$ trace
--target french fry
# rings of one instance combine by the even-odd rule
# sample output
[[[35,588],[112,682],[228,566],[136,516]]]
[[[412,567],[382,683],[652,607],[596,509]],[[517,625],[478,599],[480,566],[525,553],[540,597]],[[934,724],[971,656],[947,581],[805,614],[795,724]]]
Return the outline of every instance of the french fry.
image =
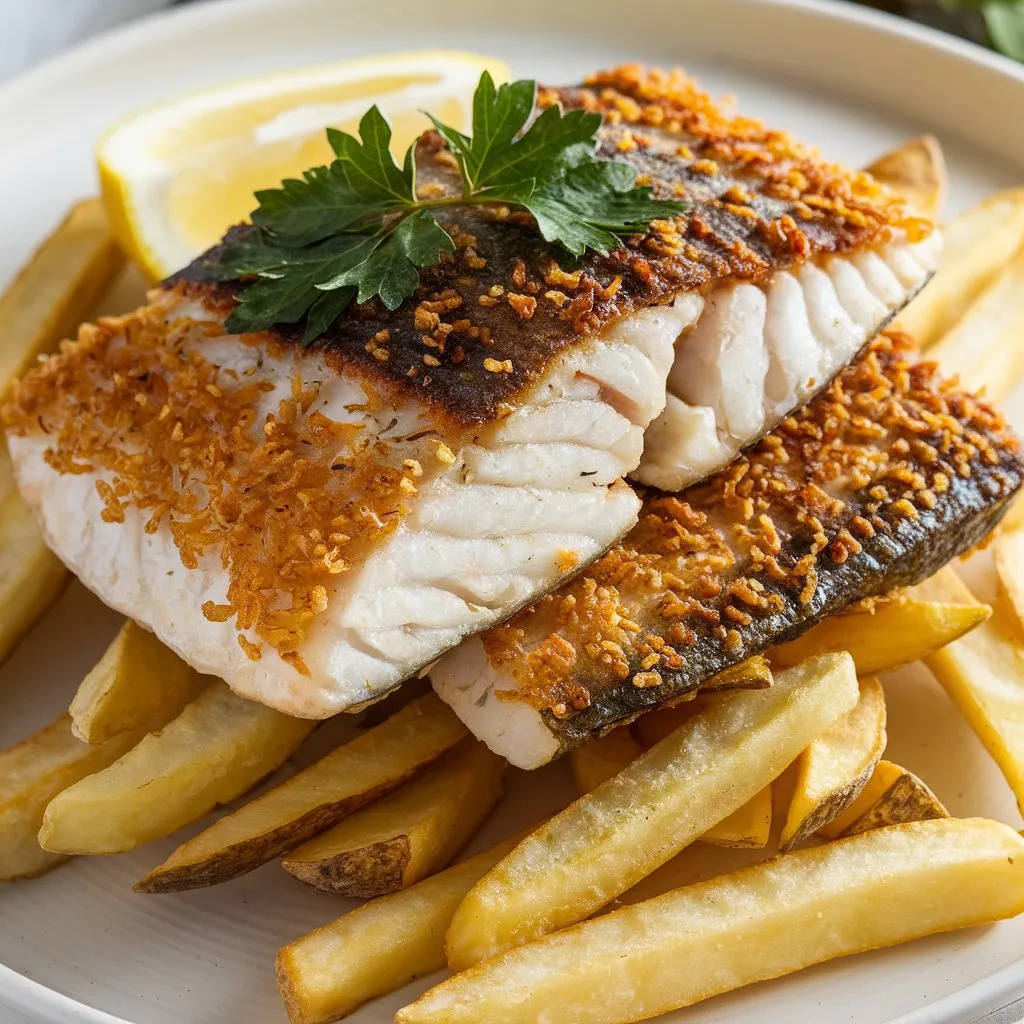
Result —
[[[993,282],[1024,245],[1024,188],[992,195],[945,227],[944,253],[940,269],[926,288],[898,317],[896,326],[913,336],[924,349],[930,347],[953,327],[978,295]]]
[[[369,803],[389,793],[442,756],[468,735],[465,729],[448,706],[432,693],[411,702],[379,726],[369,729],[282,784],[221,819],[182,846],[136,885],[136,891],[153,893],[179,891],[215,884],[245,873],[311,839]]]
[[[930,656],[926,663],[999,766],[1016,796],[1018,805],[1024,811],[1024,648],[1015,635],[1007,613],[997,604],[993,618],[965,636]],[[947,567],[916,588],[918,592],[947,600],[951,594],[960,595],[959,600],[972,596],[951,567]]]
[[[502,778],[508,763],[481,744],[467,742],[395,792],[292,851],[281,862],[286,871],[315,888],[331,894],[354,897],[374,897],[404,889],[445,867],[470,839],[502,794]]]
[[[904,942],[919,937],[1011,917],[1024,911],[1024,839],[1007,825],[982,819],[947,819],[894,826],[788,854],[633,905],[497,956],[441,983],[395,1016],[397,1024],[478,1024],[482,1021],[527,1024],[550,1018],[556,1006],[559,1019],[579,1024],[619,1024],[646,1019],[758,981],[782,976],[833,958]]]
[[[886,709],[883,689],[876,678],[866,677],[860,680],[860,697],[855,707],[814,740],[800,756],[797,765],[795,787],[779,842],[780,851],[785,852],[804,841],[849,807],[869,780],[886,745]]]
[[[590,741],[571,751],[570,760],[578,791],[582,794],[589,792],[622,770],[643,753],[646,748],[633,734],[628,726],[615,729],[602,737]]]
[[[721,695],[675,733],[643,754],[626,769],[574,803],[526,839],[472,889],[456,913],[448,936],[449,965],[456,970],[585,918],[614,899],[756,795],[786,768],[809,742],[857,703],[858,691],[853,664],[848,655],[826,655],[778,675],[770,689]]]
[[[772,818],[772,788],[769,784],[726,818],[714,825],[701,835],[700,840],[713,845],[730,848],[760,849],[765,847],[769,841]]]
[[[581,794],[589,792],[622,770],[643,753],[646,748],[631,733],[629,727],[617,729],[597,740],[592,741],[572,751],[570,756],[575,779]],[[764,848],[769,839],[772,816],[772,800],[770,784],[722,821],[714,825],[701,836],[701,841],[724,847],[743,848]],[[651,716],[660,714],[656,710]]]
[[[660,742],[686,723],[707,706],[705,701],[696,698],[666,707],[656,707],[637,718],[632,726],[635,733],[646,747],[651,747]]]
[[[987,399],[998,402],[1012,391],[1024,373],[1024,346],[1019,343],[1024,330],[1024,252],[1021,252],[977,297],[965,311],[959,321],[944,334],[928,352],[928,358],[936,360],[946,374],[955,373],[959,375],[962,385],[969,390],[984,390]]]
[[[70,705],[73,733],[86,743],[98,744],[124,732],[144,728],[147,732],[160,729],[180,713],[186,705],[198,695],[205,683],[179,658],[152,634],[129,620],[80,685]]]
[[[1008,612],[1012,615],[1020,635],[1024,638],[1024,530],[1004,530],[997,535],[992,545],[994,563],[1001,592]]]
[[[122,852],[167,835],[242,794],[281,765],[310,732],[316,723],[292,718],[270,708],[235,696],[224,683],[216,683],[203,692],[161,731],[149,734],[115,763],[61,791],[47,807],[38,839],[45,849],[58,853],[105,854]]]
[[[851,836],[877,828],[916,821],[922,821],[950,817],[949,812],[925,783],[912,773],[904,770],[899,777],[872,806],[844,831],[843,836]]]
[[[74,736],[69,715],[65,714],[19,744],[0,753],[0,881],[39,875],[66,860],[65,856],[46,851],[40,846],[37,837],[47,805],[60,791],[83,778],[110,765],[141,739],[142,731],[124,733],[102,745],[88,745]]]
[[[844,811],[818,829],[818,836],[829,840],[838,838],[881,799],[894,783],[904,774],[905,770],[898,764],[883,759],[878,762],[863,789]]]
[[[69,578],[65,567],[46,545],[37,522],[17,492],[12,490],[0,499],[0,663],[7,658],[22,638],[52,605],[64,590]],[[0,447],[0,464],[10,465],[6,450]]]
[[[891,599],[876,602],[870,610],[859,609],[824,619],[795,640],[772,649],[770,658],[779,666],[792,665],[816,653],[843,650],[850,652],[861,676],[872,675],[923,659],[980,625],[992,614],[988,607],[973,600],[969,603],[918,600],[905,594]]]
[[[100,200],[92,199],[77,204],[49,238],[44,241],[0,300],[0,336],[5,340],[0,353],[0,403],[7,400],[12,382],[32,365],[39,355],[53,352],[64,338],[73,337],[79,325],[125,264],[125,259],[111,235]]]
[[[736,689],[762,689],[772,685],[773,679],[770,663],[766,657],[758,654],[724,670],[711,677],[700,686],[699,693],[704,694]]]
[[[938,140],[933,135],[923,135],[882,156],[867,168],[868,172],[902,196],[918,211],[934,220],[939,219],[949,188],[948,172],[944,155]]]
[[[396,990],[412,980],[445,967],[444,936],[458,905],[472,886],[517,844],[519,837],[513,837],[408,889],[373,900],[279,950],[276,961],[277,982],[292,1024],[325,1024],[345,1017],[367,1001]]]

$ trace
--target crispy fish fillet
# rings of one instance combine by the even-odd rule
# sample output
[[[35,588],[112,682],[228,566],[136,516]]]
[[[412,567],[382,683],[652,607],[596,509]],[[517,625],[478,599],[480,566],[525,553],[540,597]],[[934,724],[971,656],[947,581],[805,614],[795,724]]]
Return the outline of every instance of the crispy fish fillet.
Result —
[[[986,536],[1001,517],[1024,474],[1020,443],[994,410],[938,376],[934,363],[918,363],[906,337],[882,335],[830,387],[717,476],[678,495],[648,493],[639,523],[629,536],[577,579],[495,629],[449,653],[431,672],[434,687],[479,738],[520,767],[533,768],[589,737],[660,704],[686,696],[719,671],[802,633],[817,621],[856,602],[923,579]]]
[[[393,312],[376,302],[351,306],[314,346],[300,346],[301,324],[240,337],[224,330],[237,288],[213,280],[216,249],[167,282],[136,313],[90,326],[23,381],[5,415],[20,486],[57,554],[106,602],[148,627],[197,669],[224,677],[237,692],[302,717],[325,717],[376,699],[468,636],[491,627],[578,573],[634,526],[641,501],[620,479],[640,464],[645,429],[665,408],[667,382],[680,335],[720,353],[747,322],[745,306],[711,320],[718,327],[689,336],[707,303],[728,305],[738,283],[770,292],[777,277],[820,262],[824,268],[869,253],[901,253],[926,272],[937,238],[928,225],[868,178],[824,164],[789,137],[719,111],[687,78],[625,68],[578,88],[541,91],[540,102],[592,107],[605,113],[601,150],[629,161],[660,195],[689,195],[693,208],[610,253],[563,267],[561,250],[543,242],[529,217],[500,208],[446,208],[439,216],[456,242],[456,254],[424,272],[416,296]],[[857,334],[813,380],[792,382],[792,402],[842,365],[919,279],[908,273],[901,299],[869,307]],[[455,188],[452,156],[432,134],[417,150],[418,179],[427,190]],[[712,374],[696,408],[716,408],[723,390]]]

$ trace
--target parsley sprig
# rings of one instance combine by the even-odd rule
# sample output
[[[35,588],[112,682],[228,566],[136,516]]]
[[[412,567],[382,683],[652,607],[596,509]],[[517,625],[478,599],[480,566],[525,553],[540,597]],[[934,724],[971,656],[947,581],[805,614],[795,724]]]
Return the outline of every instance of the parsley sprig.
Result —
[[[687,203],[653,198],[650,187],[636,185],[636,174],[629,164],[596,156],[601,114],[548,107],[526,127],[534,111],[537,83],[525,79],[497,87],[484,71],[473,99],[472,134],[468,136],[430,117],[458,162],[462,181],[461,194],[427,199],[417,194],[413,143],[400,166],[390,153],[391,129],[376,105],[361,119],[358,138],[331,128],[326,132],[336,158],[329,166],[315,167],[273,189],[255,193],[259,206],[252,214],[254,230],[224,248],[210,270],[222,279],[250,280],[226,326],[233,332],[257,331],[306,319],[303,344],[319,338],[353,299],[361,304],[377,297],[391,311],[414,293],[421,269],[435,265],[456,245],[433,214],[438,208],[500,203],[532,213],[541,236],[577,257],[590,250],[605,254],[621,244],[623,236],[645,231],[651,221],[685,211]]]

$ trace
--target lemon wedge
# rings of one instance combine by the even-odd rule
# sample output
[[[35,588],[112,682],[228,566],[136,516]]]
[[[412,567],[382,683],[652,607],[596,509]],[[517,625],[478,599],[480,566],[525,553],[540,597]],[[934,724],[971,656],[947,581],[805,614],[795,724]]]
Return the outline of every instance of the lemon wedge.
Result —
[[[391,123],[396,158],[429,124],[425,109],[456,129],[465,130],[471,119],[472,95],[482,72],[488,69],[497,82],[507,79],[508,68],[494,60],[459,52],[419,52],[376,57],[251,79],[189,95],[135,114],[113,127],[99,142],[97,155],[103,199],[116,239],[154,281],[181,267],[216,242],[230,225],[246,220],[256,204],[252,193],[334,159],[323,130],[329,125],[353,133],[362,114],[375,102]]]

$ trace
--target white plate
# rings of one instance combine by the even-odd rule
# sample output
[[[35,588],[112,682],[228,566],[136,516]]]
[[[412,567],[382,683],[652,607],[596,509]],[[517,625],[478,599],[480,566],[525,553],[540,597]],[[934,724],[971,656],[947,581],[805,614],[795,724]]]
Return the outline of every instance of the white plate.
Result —
[[[523,0],[486,6],[481,0],[378,0],[353,5],[332,0],[222,0],[155,18],[90,44],[0,89],[0,224],[0,283],[8,279],[73,198],[96,191],[90,153],[96,134],[118,116],[144,103],[215,81],[379,51],[419,48],[468,48],[506,58],[517,73],[570,82],[592,67],[633,59],[687,65],[716,92],[735,92],[743,109],[818,142],[828,155],[856,165],[924,128],[939,133],[950,155],[956,209],[997,188],[1024,181],[1024,134],[1011,128],[1024,108],[1024,71],[970,46],[855,7],[812,0],[650,0],[632,9],[618,0]],[[175,896],[134,896],[130,884],[177,845],[174,839],[119,858],[81,860],[36,881],[0,887],[0,1000],[40,1021],[104,1024],[280,1024],[285,1018],[272,980],[275,948],[343,912],[348,903],[313,894],[273,865],[219,888]],[[670,1020],[730,1022],[964,1022],[1024,992],[1023,919],[834,963],[705,1004]],[[998,772],[928,674],[917,669],[886,680],[890,706],[890,755],[925,777],[956,814],[987,814],[1021,826],[1011,795]],[[57,714],[117,626],[117,618],[75,586],[0,673],[0,747],[16,741]],[[488,828],[491,835],[533,818],[570,791],[564,766],[513,779],[513,795]],[[425,986],[418,983],[355,1014],[356,1024],[380,1024]],[[1014,402],[1017,419],[1024,424],[1024,403]]]

